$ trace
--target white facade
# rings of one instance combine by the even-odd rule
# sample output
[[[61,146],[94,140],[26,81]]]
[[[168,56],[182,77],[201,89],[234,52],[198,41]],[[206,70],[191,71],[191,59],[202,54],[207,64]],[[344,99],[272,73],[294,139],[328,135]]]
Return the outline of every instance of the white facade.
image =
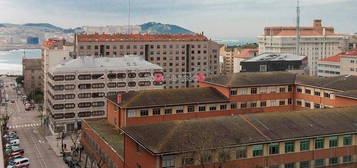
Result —
[[[163,69],[159,66],[146,61],[142,57],[134,56],[127,56],[119,58],[96,58],[88,56],[77,59],[69,60],[49,69],[48,76],[48,94],[46,94],[47,104],[46,111],[50,119],[50,128],[54,133],[72,131],[74,128],[75,121],[80,121],[81,119],[106,117],[106,96],[114,96],[120,93],[131,91],[157,89],[163,89],[163,83],[154,81],[154,74],[158,73],[162,74]]]
[[[328,77],[344,75],[352,75],[357,76],[357,51],[354,51],[350,52],[345,52],[335,56],[329,57],[325,59],[320,60],[318,64],[318,76],[323,77]]]

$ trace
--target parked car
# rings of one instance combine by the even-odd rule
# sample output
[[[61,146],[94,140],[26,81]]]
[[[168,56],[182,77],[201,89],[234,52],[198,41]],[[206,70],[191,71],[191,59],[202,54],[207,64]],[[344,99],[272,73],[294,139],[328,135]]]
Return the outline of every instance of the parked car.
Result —
[[[13,162],[15,159],[24,158],[23,155],[14,155],[16,156],[9,157],[8,164],[11,162]]]
[[[12,144],[8,143],[5,145],[6,149],[9,148],[11,148],[15,146],[19,147],[19,144]]]
[[[5,138],[7,141],[16,140],[14,139],[18,139],[20,138],[16,135],[12,135]]]
[[[16,131],[8,131],[3,137],[5,138],[9,136],[14,136],[15,135],[16,137]]]
[[[12,100],[9,102],[14,103],[15,103],[15,100]]]
[[[15,155],[12,153],[20,153],[22,156],[24,153],[24,149],[19,148],[11,151],[13,152],[10,154]]]
[[[17,159],[13,160],[15,161],[10,162],[8,166],[6,167],[8,168],[12,168],[25,167],[29,167],[30,165],[29,159],[27,158],[19,158]]]
[[[13,151],[15,151],[21,148],[18,146],[8,146],[10,147],[6,147],[5,152],[6,155],[8,155]]]
[[[64,162],[68,165],[73,161],[73,157],[72,156],[68,154],[64,154],[63,157]]]

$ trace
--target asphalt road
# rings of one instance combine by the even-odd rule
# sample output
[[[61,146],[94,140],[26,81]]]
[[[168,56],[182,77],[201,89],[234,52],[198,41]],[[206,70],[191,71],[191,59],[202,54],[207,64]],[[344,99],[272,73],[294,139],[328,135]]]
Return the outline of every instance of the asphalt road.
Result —
[[[9,124],[10,130],[15,130],[20,139],[20,147],[25,150],[25,157],[29,158],[31,168],[65,168],[67,167],[60,156],[59,158],[55,153],[50,147],[45,138],[40,134],[40,130],[44,130],[41,127],[40,117],[40,112],[34,110],[32,111],[25,111],[23,102],[21,97],[16,95],[16,90],[9,84],[15,82],[14,79],[0,77],[0,80],[3,80],[6,86],[4,88],[9,100],[15,100],[15,103],[8,103],[7,110],[8,114],[10,117]],[[1,109],[1,113],[4,113],[6,107],[2,106]]]

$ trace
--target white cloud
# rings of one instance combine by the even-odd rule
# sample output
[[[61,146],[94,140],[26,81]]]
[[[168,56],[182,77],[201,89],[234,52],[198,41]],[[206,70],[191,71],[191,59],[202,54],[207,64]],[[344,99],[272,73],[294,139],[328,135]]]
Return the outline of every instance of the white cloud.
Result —
[[[337,3],[348,2],[352,2],[352,0],[301,0],[301,3],[304,5],[317,5],[322,4]]]

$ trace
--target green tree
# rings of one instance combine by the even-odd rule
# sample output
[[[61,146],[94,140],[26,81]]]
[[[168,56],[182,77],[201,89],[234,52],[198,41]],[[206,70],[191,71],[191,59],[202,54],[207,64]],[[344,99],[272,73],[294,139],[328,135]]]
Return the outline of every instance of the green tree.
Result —
[[[42,103],[44,98],[43,93],[43,92],[36,90],[37,91],[32,91],[28,96],[29,99],[34,101],[34,103],[39,104],[37,103]]]
[[[16,83],[19,84],[23,85],[24,77],[25,76],[20,76],[16,78]]]

